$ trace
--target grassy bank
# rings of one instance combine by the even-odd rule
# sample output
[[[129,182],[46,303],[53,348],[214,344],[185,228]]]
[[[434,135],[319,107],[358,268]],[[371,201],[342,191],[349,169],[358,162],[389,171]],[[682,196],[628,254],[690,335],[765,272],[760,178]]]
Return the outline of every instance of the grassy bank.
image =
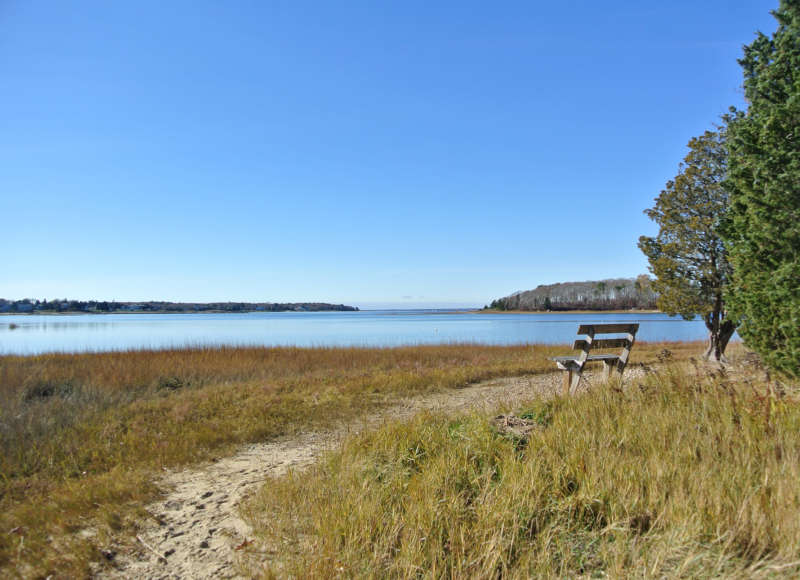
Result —
[[[536,425],[528,441],[502,433],[483,416],[426,416],[351,439],[343,448],[303,475],[271,481],[246,507],[246,514],[275,556],[251,555],[252,570],[301,577],[451,577],[455,578],[534,577],[796,577],[800,568],[800,412],[795,395],[771,396],[760,378],[738,378],[674,362],[626,390],[598,389],[578,398],[531,402],[523,412]]]
[[[230,452],[242,443],[267,440],[302,430],[325,428],[387,404],[398,397],[462,386],[469,382],[502,375],[536,373],[550,368],[546,356],[552,349],[541,347],[493,347],[461,345],[451,346],[386,349],[229,348],[24,357],[0,356],[0,569],[29,575],[59,573],[74,576],[84,574],[88,560],[101,558],[98,548],[110,545],[112,536],[132,530],[136,519],[142,517],[141,506],[154,497],[153,475],[164,468],[203,460]]]
[[[136,522],[146,516],[141,507],[158,494],[152,479],[163,469],[228,454],[241,444],[268,440],[310,429],[324,429],[386,405],[400,397],[460,387],[480,379],[551,371],[554,365],[545,357],[565,351],[564,347],[502,347],[455,345],[380,349],[223,348],[21,357],[0,356],[0,569],[32,576],[57,572],[73,576],[84,574],[88,562],[102,557],[100,551],[136,529]],[[636,345],[636,361],[653,361],[663,345]],[[698,345],[670,345],[677,354],[700,350]]]

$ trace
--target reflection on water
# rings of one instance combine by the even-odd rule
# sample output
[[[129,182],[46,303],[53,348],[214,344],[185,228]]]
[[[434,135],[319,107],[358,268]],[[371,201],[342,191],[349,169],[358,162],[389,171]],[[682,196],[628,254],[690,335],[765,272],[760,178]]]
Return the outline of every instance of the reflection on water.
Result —
[[[61,318],[56,316],[46,316],[26,315],[25,318],[38,319],[30,323],[24,320],[13,323],[9,325],[9,329],[14,330],[42,332],[48,332],[69,331],[74,330],[77,325],[85,329],[97,329],[112,327],[120,325],[117,321],[84,321],[78,322],[74,320],[65,321],[63,320],[41,320],[44,318]]]
[[[18,315],[0,317],[0,354],[33,354],[47,352],[72,352],[179,347],[209,345],[379,346],[471,342],[487,344],[566,343],[573,341],[578,323],[641,322],[638,340],[701,340],[707,336],[702,320],[687,321],[662,314],[625,313],[621,314],[513,314],[449,313],[433,311],[362,311],[358,312],[315,312],[196,314]]]

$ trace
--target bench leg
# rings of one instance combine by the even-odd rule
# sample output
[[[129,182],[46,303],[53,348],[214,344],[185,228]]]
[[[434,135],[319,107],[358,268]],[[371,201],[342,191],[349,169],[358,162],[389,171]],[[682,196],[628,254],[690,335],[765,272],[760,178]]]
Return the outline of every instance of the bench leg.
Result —
[[[582,368],[581,370],[575,371],[573,374],[570,388],[573,393],[577,390],[580,380],[582,372]]]
[[[573,370],[567,370],[563,372],[563,378],[562,395],[567,397],[570,393],[570,388],[572,380]]]
[[[607,361],[603,361],[604,366],[603,371],[603,380],[606,381],[610,378],[612,370],[616,367],[616,363],[611,363]]]

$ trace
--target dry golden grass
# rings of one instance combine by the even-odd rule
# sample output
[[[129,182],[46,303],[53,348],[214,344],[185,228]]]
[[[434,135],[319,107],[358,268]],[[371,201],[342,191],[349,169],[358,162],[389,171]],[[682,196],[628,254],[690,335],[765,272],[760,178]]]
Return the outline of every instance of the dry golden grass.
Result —
[[[193,462],[230,452],[238,444],[264,440],[311,428],[325,428],[390,402],[395,397],[454,387],[493,376],[539,372],[548,367],[545,348],[457,346],[384,349],[225,348],[25,357],[0,356],[0,568],[31,576],[56,572],[69,575],[85,574],[88,560],[100,557],[97,546],[107,545],[110,535],[129,529],[155,491],[152,480],[160,468]]]
[[[425,416],[353,438],[308,472],[271,481],[248,503],[244,512],[274,556],[250,555],[249,566],[266,576],[387,578],[670,577],[796,577],[800,572],[800,408],[795,394],[772,395],[763,380],[737,377],[680,362],[669,362],[661,371],[626,389],[600,387],[579,398],[532,401],[523,411],[538,427],[527,442],[498,432],[484,416]]]
[[[99,550],[136,530],[136,521],[146,516],[142,508],[158,493],[152,479],[163,468],[205,460],[228,453],[241,444],[267,440],[302,430],[327,428],[390,403],[398,397],[458,387],[483,379],[549,371],[554,367],[545,357],[566,351],[564,347],[451,345],[382,349],[332,348],[212,348],[91,354],[0,357],[0,569],[30,577],[55,573],[70,576],[85,575],[89,561],[102,557]],[[638,360],[652,360],[663,345],[639,345],[634,349]],[[700,350],[698,345],[670,345],[677,354]]]

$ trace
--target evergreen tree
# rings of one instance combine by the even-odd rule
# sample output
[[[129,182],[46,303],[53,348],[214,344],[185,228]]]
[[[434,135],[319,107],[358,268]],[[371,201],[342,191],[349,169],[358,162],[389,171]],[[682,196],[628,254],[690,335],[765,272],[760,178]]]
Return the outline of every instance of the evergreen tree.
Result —
[[[690,150],[675,179],[669,182],[657,198],[654,208],[645,211],[646,215],[660,225],[657,237],[640,236],[639,247],[648,258],[651,271],[656,277],[651,286],[659,295],[657,302],[659,309],[671,315],[679,314],[687,320],[701,314],[709,332],[709,343],[705,355],[709,360],[724,361],[724,351],[737,325],[728,315],[723,292],[729,282],[731,273],[726,250],[718,231],[721,221],[728,207],[728,196],[722,185],[726,170],[725,133],[708,131],[688,142]]]
[[[760,32],[754,42],[744,48],[744,58],[739,61],[744,71],[744,90],[748,106],[746,112],[734,112],[730,121],[728,145],[729,151],[729,173],[726,186],[731,196],[731,206],[724,232],[734,270],[729,303],[742,319],[741,335],[747,344],[761,355],[767,364],[780,371],[796,377],[800,376],[800,0],[783,0],[774,15],[778,22],[778,29],[770,38]]]

